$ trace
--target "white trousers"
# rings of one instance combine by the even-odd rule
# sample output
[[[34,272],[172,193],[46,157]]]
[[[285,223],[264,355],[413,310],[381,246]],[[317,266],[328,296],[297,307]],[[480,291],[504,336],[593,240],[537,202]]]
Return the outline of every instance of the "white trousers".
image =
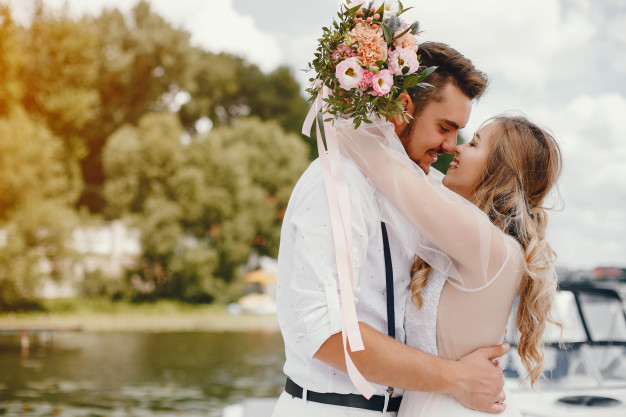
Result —
[[[384,417],[396,417],[397,412],[387,412],[384,414],[381,412],[356,408],[339,406],[308,401],[298,398],[293,397],[284,391],[279,398],[272,414],[272,417]]]

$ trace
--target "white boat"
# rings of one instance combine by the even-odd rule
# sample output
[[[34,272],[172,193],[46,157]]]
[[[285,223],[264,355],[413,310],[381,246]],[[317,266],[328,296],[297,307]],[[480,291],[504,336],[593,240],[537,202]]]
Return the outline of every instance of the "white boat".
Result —
[[[516,351],[508,354],[505,360],[505,377],[512,399],[526,417],[590,416],[597,417],[626,417],[626,314],[623,301],[616,289],[604,288],[591,284],[572,284],[559,289],[552,311],[554,318],[563,325],[563,332],[556,326],[550,325],[546,332],[546,368],[537,392],[532,390],[527,383],[521,381],[523,367]],[[511,318],[507,334],[513,334]]]

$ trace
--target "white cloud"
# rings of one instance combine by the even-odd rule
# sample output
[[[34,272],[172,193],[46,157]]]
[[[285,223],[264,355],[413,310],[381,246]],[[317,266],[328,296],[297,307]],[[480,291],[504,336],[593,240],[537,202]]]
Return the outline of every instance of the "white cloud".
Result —
[[[580,7],[564,8],[562,0],[529,0],[522,2],[505,2],[498,0],[481,0],[476,2],[459,1],[435,2],[417,2],[411,16],[419,21],[423,30],[422,40],[436,40],[450,44],[472,59],[478,67],[510,84],[527,90],[541,92],[549,82],[566,77],[581,76],[585,71],[583,58],[591,47],[590,42],[596,32],[596,28],[586,17]]]
[[[192,43],[214,52],[227,52],[238,55],[257,65],[265,71],[273,70],[283,62],[282,47],[276,37],[260,30],[257,26],[252,16],[241,15],[233,8],[233,0],[150,0],[151,5],[155,11],[176,27],[180,27],[192,33]],[[76,16],[84,14],[98,15],[103,8],[116,8],[126,13],[130,11],[138,1],[120,0],[44,0],[46,6],[56,9],[61,9],[66,3],[71,14]],[[3,0],[11,5],[16,14],[25,19],[33,9],[34,0]]]
[[[565,162],[561,187],[565,200],[565,209],[552,215],[551,235],[555,247],[560,255],[560,263],[571,266],[592,267],[599,264],[616,265],[626,264],[626,191],[626,148],[623,137],[623,116],[626,112],[626,97],[613,93],[595,97],[583,96],[575,98],[563,108],[555,111],[541,109],[542,117],[551,120],[551,124],[557,128]]]
[[[269,71],[277,67],[283,59],[282,49],[276,37],[262,31],[258,28],[252,16],[241,15],[234,9],[232,0],[179,0],[175,2],[168,0],[152,0],[155,10],[172,20],[178,22],[192,33],[192,42],[214,52],[228,52],[244,57],[265,71]]]

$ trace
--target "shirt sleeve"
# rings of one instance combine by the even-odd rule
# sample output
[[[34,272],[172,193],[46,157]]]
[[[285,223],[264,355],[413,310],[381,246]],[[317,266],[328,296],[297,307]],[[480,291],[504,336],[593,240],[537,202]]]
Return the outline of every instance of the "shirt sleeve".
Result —
[[[326,340],[331,336],[341,331],[341,315],[335,256],[328,203],[322,174],[317,160],[300,180],[291,197],[281,233],[281,244],[279,254],[279,285],[289,287],[279,291],[279,317],[285,338],[285,344],[295,344],[292,348],[306,353],[307,357],[312,358]],[[343,163],[349,190],[352,207],[353,255],[353,276],[355,303],[357,303],[360,290],[358,278],[366,257],[369,231],[365,220],[367,215],[375,215],[372,204],[374,189],[352,161],[344,158]]]

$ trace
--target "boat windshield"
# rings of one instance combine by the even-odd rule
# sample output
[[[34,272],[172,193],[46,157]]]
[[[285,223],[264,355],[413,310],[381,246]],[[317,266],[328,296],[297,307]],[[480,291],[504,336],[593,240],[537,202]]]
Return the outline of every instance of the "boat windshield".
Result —
[[[543,338],[546,344],[544,377],[539,382],[540,389],[577,389],[597,387],[626,387],[626,317],[621,299],[600,293],[558,291],[552,310],[552,316],[562,327],[550,323]],[[517,351],[513,349],[504,360],[505,367],[504,374],[514,388],[530,388],[523,380],[526,373]],[[514,326],[516,305],[509,320],[508,335],[515,335]],[[513,336],[507,339],[514,347],[518,339]]]

